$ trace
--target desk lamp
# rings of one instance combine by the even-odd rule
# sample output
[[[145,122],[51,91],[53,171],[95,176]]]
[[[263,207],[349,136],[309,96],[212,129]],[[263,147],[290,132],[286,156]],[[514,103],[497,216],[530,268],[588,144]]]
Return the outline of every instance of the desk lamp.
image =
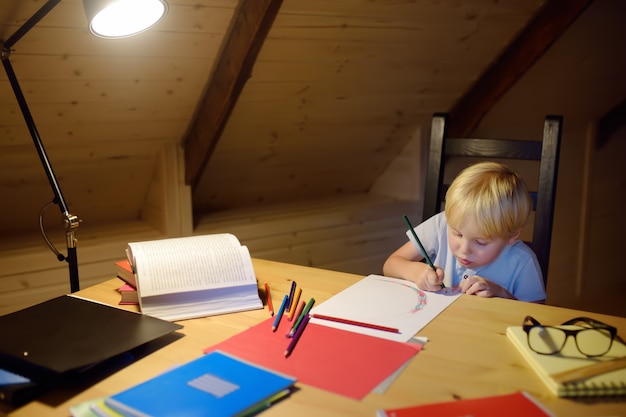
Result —
[[[68,262],[71,293],[80,290],[78,274],[78,268],[75,232],[79,225],[80,221],[77,216],[71,213],[66,203],[61,190],[25,99],[9,58],[14,45],[21,38],[62,0],[48,0],[41,8],[18,29],[15,33],[2,43],[1,60],[19,105],[51,187],[55,198],[40,211],[40,228],[45,241],[60,261]],[[83,4],[89,23],[89,29],[96,36],[113,39],[131,36],[142,32],[157,24],[166,15],[168,7],[165,0],[84,0]],[[43,226],[42,218],[44,210],[52,204],[58,205],[64,219],[67,247],[67,256],[60,254],[48,239]]]

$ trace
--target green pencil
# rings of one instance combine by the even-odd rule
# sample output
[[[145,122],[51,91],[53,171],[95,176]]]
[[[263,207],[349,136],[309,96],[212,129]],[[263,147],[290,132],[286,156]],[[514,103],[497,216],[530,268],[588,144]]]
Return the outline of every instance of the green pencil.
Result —
[[[311,297],[293,325],[291,329],[287,334],[286,336],[289,337],[293,337],[302,320],[304,316],[308,315],[310,310],[315,302],[314,298]]]
[[[405,214],[403,217],[411,233],[418,245],[426,261],[431,268],[436,272],[436,268],[432,262],[421,242],[414,230],[414,229],[407,216]],[[441,285],[441,289],[445,288],[445,286],[442,281]]]

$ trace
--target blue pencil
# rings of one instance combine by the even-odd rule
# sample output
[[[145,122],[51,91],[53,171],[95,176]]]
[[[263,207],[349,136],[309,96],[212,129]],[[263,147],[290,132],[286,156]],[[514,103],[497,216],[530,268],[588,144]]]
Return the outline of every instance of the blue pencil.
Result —
[[[283,315],[284,311],[289,299],[289,295],[285,294],[278,312],[276,315],[272,328],[272,331],[276,331],[277,328]]]

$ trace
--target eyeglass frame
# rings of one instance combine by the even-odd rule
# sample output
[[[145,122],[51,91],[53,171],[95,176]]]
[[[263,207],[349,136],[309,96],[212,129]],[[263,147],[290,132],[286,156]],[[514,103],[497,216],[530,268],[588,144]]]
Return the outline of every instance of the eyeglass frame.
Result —
[[[609,352],[615,339],[621,340],[617,334],[617,328],[615,327],[588,317],[578,317],[567,321],[558,326],[573,325],[577,323],[582,322],[591,326],[578,329],[566,329],[556,326],[545,326],[531,316],[529,315],[525,317],[522,327],[527,336],[527,342],[530,349],[537,354],[548,355],[554,355],[560,353],[566,344],[569,336],[573,337],[576,347],[579,352],[587,357],[597,357],[602,356]],[[547,353],[537,351],[531,346],[530,339],[530,330],[535,327],[554,328],[562,331],[566,334],[564,340],[558,351]],[[591,355],[582,352],[578,345],[577,334],[581,331],[590,329],[604,330],[608,331],[611,337],[608,347],[604,353]],[[530,321],[531,325],[526,323]]]

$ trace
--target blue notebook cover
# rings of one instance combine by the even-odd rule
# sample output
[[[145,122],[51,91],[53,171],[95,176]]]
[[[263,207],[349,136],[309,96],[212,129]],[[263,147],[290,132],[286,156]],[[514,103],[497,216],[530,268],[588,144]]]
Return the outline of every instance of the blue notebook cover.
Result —
[[[296,382],[295,378],[283,375],[244,361],[219,351],[214,351],[110,397],[105,400],[106,404],[124,414],[131,416],[151,416],[155,417],[170,416],[235,416],[244,415],[260,407],[267,405]]]

